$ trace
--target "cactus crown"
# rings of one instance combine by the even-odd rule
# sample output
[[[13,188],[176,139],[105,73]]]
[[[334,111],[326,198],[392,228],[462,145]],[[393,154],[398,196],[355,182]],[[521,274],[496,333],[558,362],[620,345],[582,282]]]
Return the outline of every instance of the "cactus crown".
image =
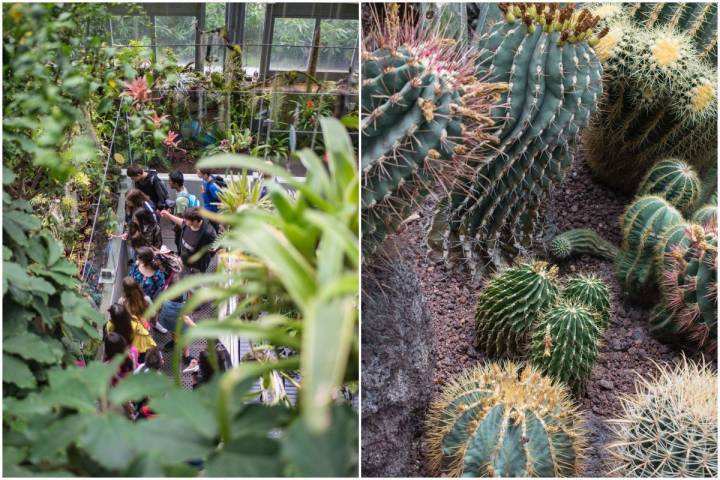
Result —
[[[611,295],[610,290],[606,284],[597,276],[593,274],[589,275],[585,275],[581,274],[568,280],[563,290],[562,297],[566,300],[587,307],[596,314],[598,327],[604,330],[608,324],[611,312]]]
[[[639,188],[639,195],[657,195],[666,199],[669,203],[682,212],[687,212],[695,204],[701,189],[701,183],[697,174],[691,166],[682,160],[678,159],[666,159],[658,162],[649,170]]]
[[[591,46],[606,34],[607,30],[603,30],[598,34],[594,36],[594,29],[599,19],[587,10],[576,11],[573,5],[569,4],[562,7],[556,4],[530,3],[499,3],[498,7],[503,13],[507,22],[512,24],[521,20],[527,27],[529,32],[533,33],[538,26],[547,33],[560,32],[560,36],[557,40],[558,46],[567,43],[576,43],[589,39]]]
[[[520,366],[513,363],[499,364],[493,363],[468,370],[445,387],[438,399],[433,402],[428,413],[426,447],[429,468],[433,473],[451,476],[535,476],[540,477],[577,476],[581,470],[586,446],[584,425],[575,405],[571,401],[565,388],[528,365],[520,372]]]
[[[654,380],[639,378],[636,384],[637,394],[623,398],[623,413],[621,417],[608,422],[613,430],[615,441],[609,445],[609,450],[618,463],[612,473],[627,477],[702,477],[717,478],[717,376],[702,364],[697,364],[683,359],[682,363],[674,367],[660,367],[658,378]]]

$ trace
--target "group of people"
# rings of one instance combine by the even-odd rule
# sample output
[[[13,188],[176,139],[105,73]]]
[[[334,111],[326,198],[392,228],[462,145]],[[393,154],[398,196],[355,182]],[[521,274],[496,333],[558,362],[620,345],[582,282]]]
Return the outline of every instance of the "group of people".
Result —
[[[203,180],[200,200],[186,190],[183,172],[175,171],[169,175],[169,187],[177,192],[175,201],[169,200],[169,191],[155,173],[133,165],[126,170],[134,185],[127,193],[125,200],[127,214],[125,228],[122,238],[128,241],[131,264],[128,275],[122,282],[123,296],[109,308],[109,319],[103,328],[104,346],[104,359],[107,363],[119,354],[125,357],[118,370],[113,383],[128,375],[162,370],[164,363],[163,352],[174,348],[174,333],[180,320],[183,329],[196,325],[190,316],[179,317],[188,297],[187,293],[163,302],[158,314],[151,318],[145,318],[144,313],[159,295],[183,276],[206,272],[215,253],[213,247],[221,226],[200,215],[200,208],[217,213],[223,181],[206,170],[199,170],[198,174]],[[193,385],[198,386],[210,380],[214,372],[207,350],[202,352],[197,358],[191,358],[187,347],[182,354],[185,371],[192,373]],[[175,233],[175,252],[164,246],[160,222],[163,217],[172,222]],[[127,407],[126,411],[135,418],[152,416],[144,401]],[[150,332],[153,328],[162,333],[171,333],[172,340],[161,347],[157,345]],[[216,352],[221,370],[229,366],[229,355],[219,343]]]

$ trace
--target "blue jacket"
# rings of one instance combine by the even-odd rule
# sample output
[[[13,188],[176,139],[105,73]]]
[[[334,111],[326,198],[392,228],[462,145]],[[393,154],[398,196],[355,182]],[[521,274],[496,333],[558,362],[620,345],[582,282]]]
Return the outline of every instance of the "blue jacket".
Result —
[[[212,180],[212,176],[210,181],[203,180],[202,206],[207,210],[214,212],[218,212],[218,205],[212,205],[212,203],[220,203],[219,195],[221,188]]]

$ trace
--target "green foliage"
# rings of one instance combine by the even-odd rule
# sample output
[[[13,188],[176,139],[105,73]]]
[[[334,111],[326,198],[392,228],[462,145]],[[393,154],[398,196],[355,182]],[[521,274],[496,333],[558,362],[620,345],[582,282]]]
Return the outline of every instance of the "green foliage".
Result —
[[[582,391],[596,361],[599,348],[599,341],[603,330],[600,324],[600,315],[594,310],[583,305],[562,300],[545,311],[534,328],[529,349],[529,359],[541,372],[564,383],[576,391]]]
[[[559,288],[557,282],[557,267],[549,267],[546,262],[534,261],[529,263],[521,263],[506,269],[490,280],[479,296],[476,311],[476,332],[479,345],[490,355],[503,355],[516,356],[521,353],[537,319],[544,310],[556,302],[559,295]]]
[[[268,196],[261,197],[263,182],[259,180],[255,181],[248,177],[246,170],[243,170],[241,175],[237,178],[233,176],[226,180],[228,186],[222,189],[219,195],[221,212],[236,212],[242,208],[250,208],[269,209],[271,206],[271,202]]]
[[[666,158],[682,159],[691,165],[702,175],[717,162],[717,82],[716,61],[707,59],[693,45],[695,33],[709,34],[716,47],[716,6],[697,4],[674,4],[664,13],[654,4],[646,4],[650,9],[641,6],[636,17],[647,19],[638,24],[628,20],[629,12],[618,6],[601,6],[596,12],[613,12],[603,20],[610,31],[596,47],[604,66],[606,95],[585,136],[589,163],[596,177],[612,187],[633,194],[645,175],[658,160]],[[698,5],[699,10],[713,11],[706,23],[683,25],[690,19],[691,5]],[[668,17],[666,12],[675,12]]]
[[[593,230],[587,229],[573,229],[562,233],[556,236],[551,242],[549,246],[550,253],[555,260],[564,260],[582,254],[587,254],[610,260],[616,258],[618,251],[617,247],[599,236]]]
[[[714,478],[718,477],[717,374],[704,365],[685,360],[675,367],[662,366],[656,379],[640,378],[636,385],[637,394],[622,399],[622,412],[618,418],[609,421],[614,438],[608,449],[613,458],[613,468],[610,474],[625,477],[691,477]]]
[[[486,366],[476,367],[467,371],[449,383],[430,407],[426,424],[426,449],[429,469],[435,476],[468,477],[574,477],[581,474],[586,444],[583,420],[568,396],[566,389],[530,366],[520,372],[520,366],[510,363],[503,365],[492,363]]]
[[[660,160],[649,170],[638,191],[638,195],[656,195],[664,198],[672,205],[680,211],[686,214],[693,207],[700,194],[701,183],[696,172],[685,161],[674,159]]]
[[[554,4],[499,4],[505,13],[504,20],[497,22],[477,40],[476,48],[479,52],[477,75],[488,72],[487,81],[507,83],[510,87],[490,113],[490,117],[500,119],[498,129],[493,132],[499,141],[476,166],[472,175],[462,179],[454,188],[448,208],[450,227],[446,234],[444,250],[456,249],[465,257],[479,245],[491,246],[499,240],[508,245],[529,239],[539,204],[552,186],[560,182],[571,164],[577,136],[589,120],[602,93],[602,68],[590,44],[598,41],[593,32],[593,17],[585,11],[576,13],[571,6],[561,8]]]
[[[562,298],[569,302],[586,307],[596,314],[596,324],[602,330],[607,328],[611,312],[611,295],[608,286],[598,277],[594,275],[581,275],[570,278],[566,283],[563,289]]]
[[[453,42],[445,41],[434,34],[410,33],[414,29],[399,24],[397,9],[389,8],[388,19],[366,37],[362,62],[362,161],[363,183],[362,193],[363,253],[370,256],[387,235],[391,234],[429,192],[436,188],[442,188],[467,165],[470,151],[487,141],[481,130],[493,122],[486,115],[491,105],[497,101],[496,91],[502,90],[502,86],[477,82],[471,74],[473,54]]]

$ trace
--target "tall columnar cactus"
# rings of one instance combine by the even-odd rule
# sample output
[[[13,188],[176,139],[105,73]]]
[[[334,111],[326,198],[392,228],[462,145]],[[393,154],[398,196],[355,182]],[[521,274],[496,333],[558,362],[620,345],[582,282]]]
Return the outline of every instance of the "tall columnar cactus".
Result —
[[[704,3],[690,2],[669,2],[667,3],[635,3],[628,5],[626,11],[633,16],[633,21],[645,28],[664,26],[669,26],[681,32],[689,37],[694,47],[702,58],[715,65],[717,59],[717,3],[713,2]]]
[[[600,278],[595,275],[579,275],[569,279],[566,284],[562,292],[562,298],[568,302],[584,306],[597,314],[597,325],[603,331],[608,325],[611,312],[611,296],[609,288]]]
[[[621,228],[623,235],[622,247],[616,261],[616,274],[623,288],[634,296],[641,296],[653,290],[657,280],[655,266],[655,249],[665,231],[683,221],[682,215],[663,198],[655,196],[642,196],[633,202],[627,209],[621,220]]]
[[[638,191],[639,195],[656,195],[664,198],[672,205],[683,213],[688,213],[695,203],[700,193],[701,187],[700,179],[692,167],[682,160],[674,159],[666,159],[658,162],[649,170]]]
[[[479,296],[476,312],[476,330],[478,342],[487,354],[502,356],[516,356],[522,353],[532,326],[543,311],[557,300],[559,291],[557,280],[558,268],[541,261],[533,261],[526,263],[519,263],[503,271],[490,280]]]
[[[457,249],[467,258],[477,244],[522,240],[531,229],[536,208],[549,189],[560,181],[571,164],[573,151],[578,134],[588,121],[602,92],[602,68],[591,46],[602,34],[597,35],[592,31],[597,19],[584,10],[576,13],[571,5],[560,9],[556,4],[499,4],[505,15],[504,20],[496,23],[478,39],[476,47],[479,53],[477,64],[478,72],[487,72],[487,81],[508,83],[510,89],[503,95],[501,104],[491,110],[490,116],[499,120],[499,127],[496,132],[499,142],[483,161],[475,164],[473,175],[462,177],[454,189],[445,213],[449,218],[449,227],[444,234],[446,259],[451,258],[450,250]],[[508,236],[503,235],[503,227],[507,227]]]
[[[456,477],[565,477],[581,475],[587,442],[583,420],[564,387],[529,366],[520,373],[520,367],[512,363],[500,365],[494,363],[467,371],[448,385],[432,405],[428,413],[426,441],[426,454],[430,471],[436,475]]]
[[[656,380],[640,378],[636,385],[637,393],[622,400],[623,411],[620,417],[609,421],[615,439],[608,447],[615,461],[615,467],[610,474],[622,477],[695,477],[718,478],[717,375],[704,366],[685,361],[674,368],[663,367]]]
[[[693,46],[691,36],[674,28],[671,23],[651,28],[635,24],[615,6],[604,6],[593,10],[597,14],[606,16],[602,23],[606,23],[609,33],[600,40],[596,48],[605,72],[605,92],[599,109],[594,115],[584,137],[589,163],[596,177],[613,187],[629,193],[635,192],[640,182],[652,165],[660,159],[671,157],[683,159],[695,167],[701,175],[712,165],[716,164],[717,126],[716,62],[705,61]]]
[[[596,311],[581,304],[562,300],[550,308],[540,317],[532,335],[529,352],[529,361],[545,374],[563,382],[575,391],[581,391],[596,362],[602,330],[600,326],[600,316]]]
[[[564,260],[580,254],[587,254],[611,260],[617,257],[618,249],[615,245],[600,237],[595,231],[588,229],[574,229],[562,233],[556,236],[551,242],[549,246],[549,251],[552,257],[556,260]]]
[[[651,331],[659,337],[677,342],[688,343],[710,352],[715,352],[717,347],[717,225],[709,225],[704,228],[696,224],[681,224],[667,232],[657,247],[656,258],[657,268],[661,273],[660,285],[661,301],[654,311],[650,323]]]
[[[478,148],[491,139],[483,130],[494,123],[488,115],[490,107],[499,100],[499,92],[505,88],[504,84],[482,83],[474,77],[475,54],[449,39],[440,38],[438,30],[418,31],[400,22],[397,4],[388,7],[388,18],[365,37],[362,59],[362,176],[363,253],[371,254],[382,240],[395,229],[429,191],[440,189],[462,171],[467,162],[475,156]]]

